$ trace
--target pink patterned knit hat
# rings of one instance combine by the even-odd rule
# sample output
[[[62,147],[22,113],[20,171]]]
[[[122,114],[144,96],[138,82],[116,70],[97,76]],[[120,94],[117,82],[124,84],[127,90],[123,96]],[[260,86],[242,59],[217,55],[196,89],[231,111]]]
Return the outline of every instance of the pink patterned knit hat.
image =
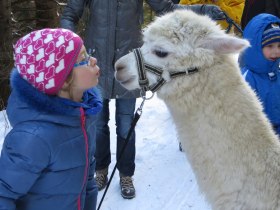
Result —
[[[69,30],[57,28],[59,29],[45,29],[34,31],[19,39],[14,47],[14,53],[15,65],[21,77],[27,81],[39,90],[49,95],[54,95],[58,93],[67,77],[72,70],[83,44],[83,40],[76,34]]]

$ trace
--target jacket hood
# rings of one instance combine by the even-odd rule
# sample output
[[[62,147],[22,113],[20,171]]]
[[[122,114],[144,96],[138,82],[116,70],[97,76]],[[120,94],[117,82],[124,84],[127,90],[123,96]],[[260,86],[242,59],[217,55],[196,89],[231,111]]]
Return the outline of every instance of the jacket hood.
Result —
[[[12,126],[13,126],[21,122],[33,120],[49,122],[73,126],[80,124],[80,108],[82,107],[85,111],[85,115],[94,115],[99,112],[102,108],[101,95],[100,97],[99,91],[95,88],[89,90],[84,93],[83,102],[81,103],[76,102],[66,99],[55,96],[47,95],[41,92],[36,89],[25,80],[21,78],[21,77],[16,69],[13,69],[10,80],[11,82],[12,92],[9,98],[7,109],[8,118]]]
[[[245,67],[246,67],[252,71],[258,73],[269,73],[275,61],[270,61],[265,58],[262,52],[261,42],[262,40],[262,35],[264,30],[268,24],[273,23],[279,23],[280,25],[280,19],[272,15],[268,14],[259,14],[252,19],[245,28],[243,35],[243,38],[247,39],[250,42],[251,46],[244,51],[243,58],[245,63]]]

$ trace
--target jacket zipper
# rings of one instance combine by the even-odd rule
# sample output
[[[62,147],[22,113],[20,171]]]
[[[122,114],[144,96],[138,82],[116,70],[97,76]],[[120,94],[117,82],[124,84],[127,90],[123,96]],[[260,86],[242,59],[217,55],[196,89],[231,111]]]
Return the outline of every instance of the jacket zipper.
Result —
[[[81,125],[84,137],[85,144],[86,158],[86,164],[84,172],[84,176],[82,185],[82,189],[81,193],[80,193],[77,201],[78,209],[79,210],[81,210],[81,195],[85,186],[87,180],[88,172],[89,163],[88,154],[88,138],[85,127],[85,114],[83,109],[81,106],[80,110],[81,116]]]

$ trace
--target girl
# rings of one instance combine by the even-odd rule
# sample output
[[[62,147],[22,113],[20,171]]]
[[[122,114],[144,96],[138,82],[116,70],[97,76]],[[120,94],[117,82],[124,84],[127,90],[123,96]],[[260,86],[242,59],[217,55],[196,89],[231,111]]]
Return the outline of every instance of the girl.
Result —
[[[11,79],[12,93],[8,102],[7,113],[11,124],[13,128],[5,138],[0,159],[0,209],[19,210],[90,210],[96,209],[97,188],[93,178],[95,167],[95,160],[94,156],[95,143],[90,141],[95,133],[93,129],[89,128],[92,124],[93,116],[102,109],[99,93],[91,87],[98,85],[99,68],[96,64],[96,59],[87,55],[82,39],[71,31],[63,29],[43,29],[32,32],[19,40],[14,47],[15,67],[12,72]]]

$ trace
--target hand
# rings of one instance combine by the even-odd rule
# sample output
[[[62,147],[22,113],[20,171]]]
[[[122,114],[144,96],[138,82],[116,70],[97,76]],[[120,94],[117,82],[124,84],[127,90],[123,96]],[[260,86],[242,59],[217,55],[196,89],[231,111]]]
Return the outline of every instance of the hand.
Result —
[[[201,10],[201,14],[203,14],[207,15],[214,20],[221,20],[225,19],[225,17],[224,13],[218,6],[214,5],[208,5],[204,4],[203,6],[202,4]]]

